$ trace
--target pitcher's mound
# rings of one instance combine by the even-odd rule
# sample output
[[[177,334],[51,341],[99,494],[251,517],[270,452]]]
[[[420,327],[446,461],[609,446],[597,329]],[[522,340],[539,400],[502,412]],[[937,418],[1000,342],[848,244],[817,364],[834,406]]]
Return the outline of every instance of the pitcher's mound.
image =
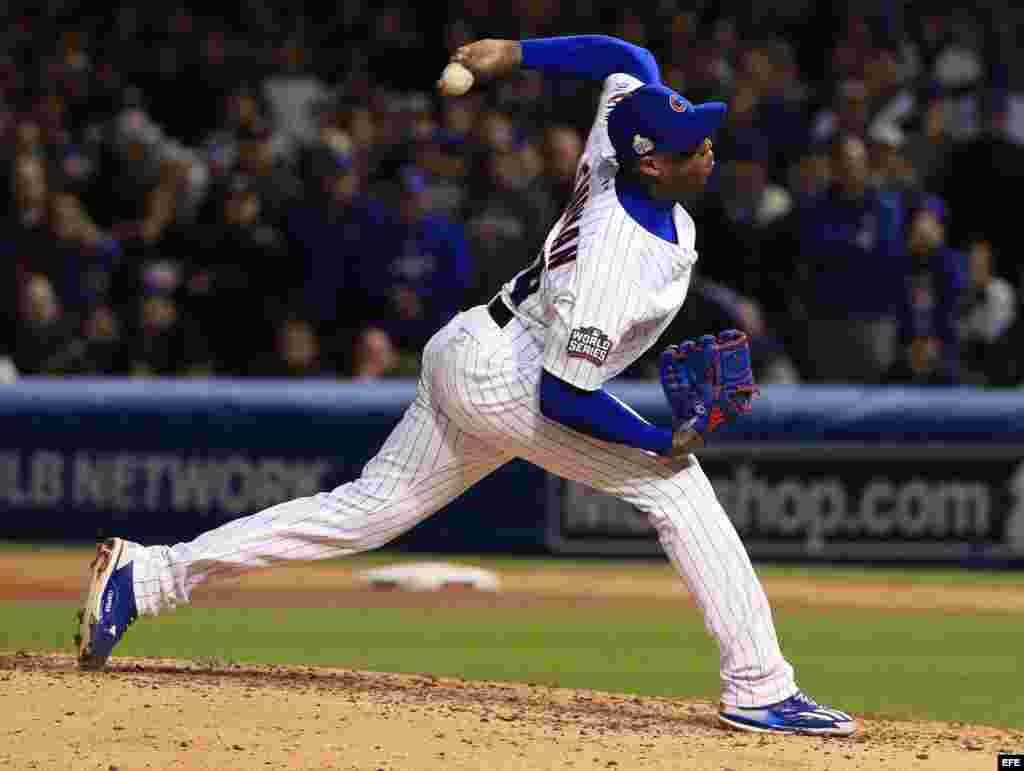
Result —
[[[711,702],[637,696],[572,689],[326,668],[240,665],[228,662],[114,658],[107,672],[79,672],[71,655],[0,654],[0,714],[5,715],[0,765],[13,768],[223,769],[387,769],[391,771],[476,771],[483,769],[568,769],[705,771],[778,769],[816,771],[888,770],[991,771],[998,752],[1024,748],[1024,733],[955,723],[903,722],[858,718],[860,733],[847,739],[743,734],[720,727]]]

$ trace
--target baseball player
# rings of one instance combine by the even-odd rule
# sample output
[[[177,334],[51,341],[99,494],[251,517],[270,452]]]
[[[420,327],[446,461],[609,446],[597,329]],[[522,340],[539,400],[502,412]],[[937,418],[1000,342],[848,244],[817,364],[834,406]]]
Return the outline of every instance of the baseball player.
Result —
[[[574,195],[536,256],[489,303],[461,312],[430,339],[424,350],[416,397],[384,444],[355,480],[328,492],[289,501],[218,527],[185,544],[145,547],[115,537],[98,546],[80,622],[79,661],[82,668],[102,668],[127,627],[140,615],[155,615],[187,602],[197,584],[288,561],[334,558],[378,548],[416,525],[514,457],[628,501],[647,514],[669,559],[691,591],[720,650],[721,721],[748,731],[848,735],[856,728],[849,714],[820,706],[801,693],[777,640],[770,607],[743,545],[692,451],[703,446],[717,427],[748,411],[756,393],[745,335],[731,331],[670,347],[661,355],[662,383],[675,417],[671,426],[652,425],[602,388],[604,383],[625,369],[655,342],[683,304],[696,258],[694,221],[677,201],[702,189],[714,166],[711,138],[727,110],[723,103],[692,104],[660,82],[658,66],[649,51],[603,35],[526,40],[480,40],[460,48],[452,58],[482,84],[524,68],[604,82],[596,116],[577,170]]]

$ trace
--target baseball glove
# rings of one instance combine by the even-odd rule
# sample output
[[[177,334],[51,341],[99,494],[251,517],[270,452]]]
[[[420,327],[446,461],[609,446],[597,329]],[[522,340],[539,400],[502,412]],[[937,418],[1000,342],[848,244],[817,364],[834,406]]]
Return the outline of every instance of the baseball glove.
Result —
[[[716,336],[706,335],[695,341],[691,340],[666,348],[660,358],[660,376],[664,392],[672,410],[674,434],[696,434],[704,444],[709,434],[743,414],[751,411],[753,398],[760,394],[752,373],[749,343],[746,333],[736,330],[726,330]]]

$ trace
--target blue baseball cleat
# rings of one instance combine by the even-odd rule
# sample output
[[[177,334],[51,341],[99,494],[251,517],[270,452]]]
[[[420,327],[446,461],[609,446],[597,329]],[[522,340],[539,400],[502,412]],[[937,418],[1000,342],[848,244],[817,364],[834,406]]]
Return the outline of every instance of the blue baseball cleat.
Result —
[[[130,543],[113,537],[98,545],[96,556],[90,566],[91,574],[87,597],[84,606],[78,613],[80,629],[76,639],[78,646],[78,661],[80,669],[94,670],[103,669],[113,649],[123,636],[127,628],[138,616],[133,586],[133,562],[129,559]]]
[[[737,729],[752,732],[767,732],[797,734],[849,736],[856,730],[856,724],[851,716],[841,711],[819,705],[799,691],[794,696],[772,705],[756,708],[731,707],[721,704],[718,715],[720,722]]]

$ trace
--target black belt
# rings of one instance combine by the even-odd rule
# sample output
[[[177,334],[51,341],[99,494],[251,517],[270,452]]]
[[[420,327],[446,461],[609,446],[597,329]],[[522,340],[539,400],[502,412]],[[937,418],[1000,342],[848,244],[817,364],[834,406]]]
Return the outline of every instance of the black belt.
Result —
[[[507,306],[500,295],[488,303],[487,309],[490,315],[499,328],[504,328],[514,316],[513,312]]]

